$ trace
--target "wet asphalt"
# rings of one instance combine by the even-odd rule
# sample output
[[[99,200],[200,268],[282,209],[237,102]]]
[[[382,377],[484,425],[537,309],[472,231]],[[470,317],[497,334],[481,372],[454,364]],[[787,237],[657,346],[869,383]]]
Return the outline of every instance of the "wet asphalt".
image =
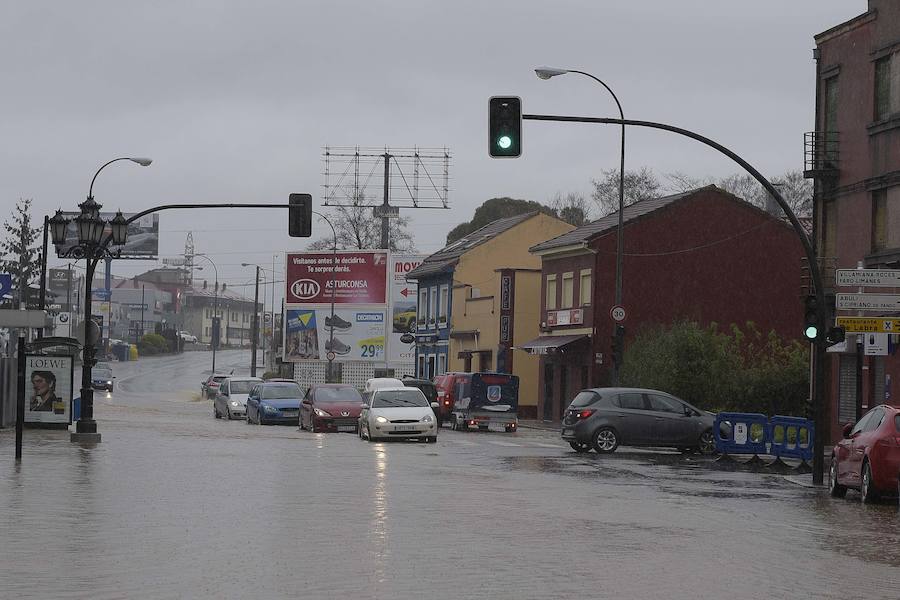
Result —
[[[115,364],[116,393],[97,393],[95,412],[104,441],[92,449],[70,444],[68,432],[26,430],[23,462],[14,463],[14,432],[0,429],[0,598],[434,598],[566,599],[571,598],[900,598],[900,515],[895,501],[864,507],[854,492],[839,501],[806,484],[810,478],[721,469],[710,458],[621,448],[613,456],[577,455],[552,431],[523,429],[514,434],[441,431],[437,445],[400,442],[369,444],[350,434],[313,434],[286,426],[256,426],[213,419],[211,402],[199,398],[199,383],[211,365],[208,351]],[[249,352],[228,351],[217,354],[220,368],[248,374]]]

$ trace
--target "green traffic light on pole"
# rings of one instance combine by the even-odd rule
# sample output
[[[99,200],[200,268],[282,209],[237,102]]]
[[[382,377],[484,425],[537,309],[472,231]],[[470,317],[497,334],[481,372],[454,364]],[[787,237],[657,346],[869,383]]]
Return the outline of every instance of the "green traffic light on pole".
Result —
[[[520,98],[511,96],[495,96],[489,98],[489,156],[496,158],[518,158],[521,154],[522,111]]]
[[[510,148],[512,144],[512,139],[508,136],[504,135],[497,140],[497,144],[501,149],[506,150]]]
[[[815,295],[808,295],[804,300],[804,336],[810,341],[815,341],[819,335],[819,328],[818,307],[817,300]]]

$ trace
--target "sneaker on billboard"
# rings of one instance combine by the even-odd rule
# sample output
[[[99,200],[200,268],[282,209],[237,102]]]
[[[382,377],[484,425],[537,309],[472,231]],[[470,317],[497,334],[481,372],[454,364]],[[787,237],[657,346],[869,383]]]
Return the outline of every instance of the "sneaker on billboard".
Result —
[[[331,328],[339,330],[346,330],[351,328],[352,324],[344,320],[338,315],[334,315],[334,317],[326,316],[325,321],[326,328]]]
[[[335,354],[342,355],[349,354],[351,347],[338,339],[334,338],[333,340],[328,340],[325,344],[325,348],[327,352],[334,352]]]

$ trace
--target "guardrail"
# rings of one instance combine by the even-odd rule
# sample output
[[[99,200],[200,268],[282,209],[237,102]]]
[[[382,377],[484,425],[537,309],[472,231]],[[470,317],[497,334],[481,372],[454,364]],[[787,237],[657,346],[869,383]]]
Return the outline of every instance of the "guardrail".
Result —
[[[800,464],[795,470],[802,472],[809,472],[810,468],[806,461],[813,459],[814,425],[811,420],[799,417],[775,416],[770,419],[765,415],[757,413],[733,413],[723,412],[717,414],[714,429],[716,448],[721,453],[720,462],[733,461],[730,455],[753,455],[746,464],[764,466],[768,468],[791,468],[781,460],[785,458],[800,460]],[[775,460],[768,464],[764,463],[760,455],[774,456]]]

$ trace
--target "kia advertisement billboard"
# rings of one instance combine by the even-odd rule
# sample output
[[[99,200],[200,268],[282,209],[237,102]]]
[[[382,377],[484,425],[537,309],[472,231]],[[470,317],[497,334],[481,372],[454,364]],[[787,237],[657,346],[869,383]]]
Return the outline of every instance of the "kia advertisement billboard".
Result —
[[[290,305],[329,304],[334,299],[335,304],[348,305],[385,305],[387,301],[388,255],[386,250],[365,251],[337,251],[335,268],[335,256],[330,252],[287,253],[286,286],[286,303]]]

